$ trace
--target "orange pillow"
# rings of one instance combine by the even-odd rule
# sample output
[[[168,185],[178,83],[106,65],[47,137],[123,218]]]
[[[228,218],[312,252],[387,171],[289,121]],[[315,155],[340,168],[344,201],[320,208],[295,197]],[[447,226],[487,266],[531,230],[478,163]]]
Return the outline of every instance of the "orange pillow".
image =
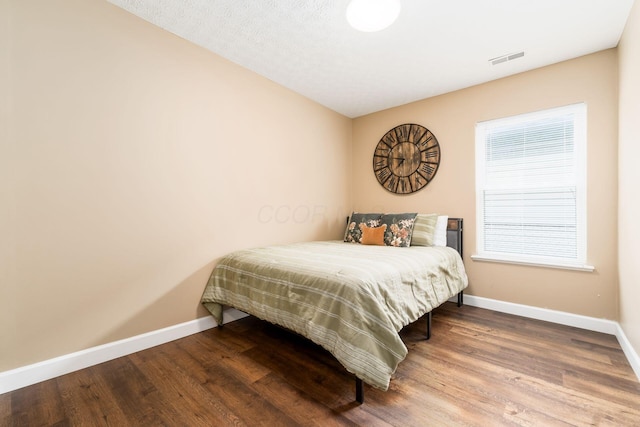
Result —
[[[366,245],[385,245],[384,240],[384,236],[387,226],[386,224],[376,227],[369,227],[364,224],[360,224],[360,228],[362,232],[361,244]]]

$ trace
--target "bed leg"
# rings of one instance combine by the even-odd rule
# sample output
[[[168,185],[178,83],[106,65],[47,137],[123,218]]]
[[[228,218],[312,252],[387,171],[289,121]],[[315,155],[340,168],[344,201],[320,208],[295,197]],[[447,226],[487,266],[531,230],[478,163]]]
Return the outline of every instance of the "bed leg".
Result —
[[[463,291],[460,291],[458,294],[457,302],[457,306],[460,307],[463,305]]]
[[[427,313],[427,326],[426,339],[429,340],[431,336],[431,330],[432,316],[432,312],[428,312],[430,313]]]
[[[223,328],[224,320],[224,306],[222,306],[220,314],[220,322],[217,326],[218,330],[219,329]]]
[[[364,401],[363,381],[360,378],[356,377],[356,400],[357,402],[362,404]]]

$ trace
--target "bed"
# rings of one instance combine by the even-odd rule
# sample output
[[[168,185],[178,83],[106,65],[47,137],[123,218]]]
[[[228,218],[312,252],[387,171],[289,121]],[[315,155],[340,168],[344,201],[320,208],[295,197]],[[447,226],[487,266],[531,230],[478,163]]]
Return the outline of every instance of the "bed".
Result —
[[[391,247],[383,245],[356,244],[343,241],[328,241],[306,242],[240,250],[223,257],[214,269],[205,288],[201,301],[219,325],[223,325],[223,306],[229,306],[300,334],[329,351],[356,379],[356,401],[364,402],[362,381],[372,386],[384,390],[388,389],[391,376],[408,351],[398,334],[402,328],[427,314],[428,337],[430,333],[431,311],[456,295],[461,306],[463,292],[468,283],[462,260],[462,219],[451,218],[447,221],[446,246],[423,246]]]

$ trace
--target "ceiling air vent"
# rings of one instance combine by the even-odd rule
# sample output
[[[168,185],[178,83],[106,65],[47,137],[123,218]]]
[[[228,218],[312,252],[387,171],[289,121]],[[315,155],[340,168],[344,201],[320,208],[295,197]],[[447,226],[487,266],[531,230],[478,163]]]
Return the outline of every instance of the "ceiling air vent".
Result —
[[[524,52],[519,52],[517,53],[512,53],[500,56],[489,60],[489,63],[490,61],[492,65],[497,65],[497,64],[513,60],[524,56]]]

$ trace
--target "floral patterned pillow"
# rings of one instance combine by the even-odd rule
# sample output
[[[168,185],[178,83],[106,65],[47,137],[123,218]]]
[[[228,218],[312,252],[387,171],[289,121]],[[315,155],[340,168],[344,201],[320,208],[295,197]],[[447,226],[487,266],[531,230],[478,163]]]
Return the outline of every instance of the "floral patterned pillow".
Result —
[[[359,213],[353,212],[351,215],[345,232],[344,241],[354,243],[362,243],[362,231],[359,225],[363,224],[368,227],[376,227],[380,226],[380,219],[382,215],[381,213]]]
[[[385,245],[389,246],[404,247],[409,247],[410,245],[414,224],[417,214],[418,213],[401,213],[399,214],[383,214],[380,220],[380,225],[386,224],[387,228],[385,234]]]

